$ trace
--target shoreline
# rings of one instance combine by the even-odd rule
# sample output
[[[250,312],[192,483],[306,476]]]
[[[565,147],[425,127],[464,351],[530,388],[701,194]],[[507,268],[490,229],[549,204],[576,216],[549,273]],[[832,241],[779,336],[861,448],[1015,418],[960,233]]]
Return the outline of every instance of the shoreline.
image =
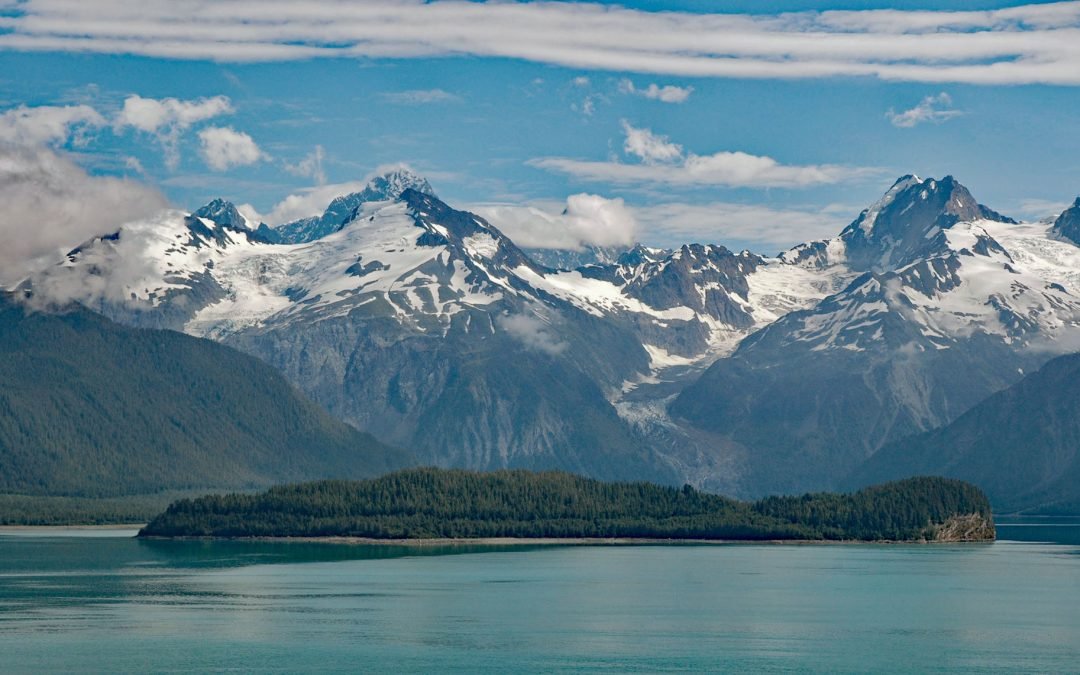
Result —
[[[55,524],[43,525],[0,525],[0,533],[7,532],[16,532],[30,530],[83,530],[87,531],[108,530],[140,530],[148,524],[146,523],[118,523],[116,524],[98,524],[88,525],[84,524],[76,525],[59,525]]]
[[[298,537],[278,536],[227,537],[217,536],[179,536],[175,537],[147,536],[139,539],[162,541],[219,541],[265,543],[314,543],[348,545],[393,546],[422,548],[441,546],[445,547],[464,546],[625,546],[660,545],[844,545],[861,544],[865,545],[930,544],[981,544],[992,543],[997,540],[975,540],[953,541],[931,540],[875,540],[781,539],[685,539],[623,537],[611,538],[572,537],[564,538],[528,538],[516,537],[494,538],[421,538],[393,539],[341,536]]]

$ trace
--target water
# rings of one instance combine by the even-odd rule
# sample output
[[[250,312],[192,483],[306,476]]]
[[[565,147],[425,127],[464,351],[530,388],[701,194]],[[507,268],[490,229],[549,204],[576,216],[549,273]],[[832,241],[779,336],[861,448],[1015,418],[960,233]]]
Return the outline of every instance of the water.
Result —
[[[967,672],[1077,672],[1080,660],[1080,522],[1058,522],[1044,527],[1019,522],[1000,527],[1000,536],[1028,540],[957,546],[784,545],[475,548],[460,550],[220,542],[149,542],[114,536],[56,536],[56,531],[0,536],[0,672],[357,672],[668,671]]]

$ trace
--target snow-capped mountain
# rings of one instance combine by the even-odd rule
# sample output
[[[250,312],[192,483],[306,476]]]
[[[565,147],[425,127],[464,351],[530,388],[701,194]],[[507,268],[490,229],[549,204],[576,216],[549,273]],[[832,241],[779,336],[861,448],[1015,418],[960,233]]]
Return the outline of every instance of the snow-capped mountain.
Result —
[[[272,228],[263,224],[258,233],[271,243],[304,243],[317,240],[341,229],[345,223],[353,220],[365,204],[397,200],[407,189],[431,196],[435,196],[432,188],[426,179],[402,168],[374,177],[361,191],[340,196],[332,200],[322,215],[304,218]]]
[[[40,299],[75,300],[128,324],[171,328],[220,340],[263,358],[339,417],[432,463],[474,467],[558,467],[604,476],[687,481],[743,495],[826,487],[883,445],[911,433],[939,426],[1080,341],[1080,249],[1070,237],[1080,216],[1080,202],[1051,223],[1017,223],[981,205],[956,180],[903,177],[834,239],[803,244],[776,258],[694,243],[671,250],[635,246],[613,258],[567,270],[541,265],[485,219],[444,204],[423,178],[400,171],[377,178],[361,191],[335,199],[323,214],[274,229],[250,223],[229,203],[219,199],[190,214],[170,211],[86,243],[22,285],[23,294]]]
[[[789,313],[742,341],[730,358],[718,361],[676,400],[671,410],[705,429],[724,433],[733,442],[748,448],[757,462],[761,490],[821,488],[884,445],[912,433],[944,425],[988,395],[1011,384],[1055,354],[1074,349],[1080,334],[1080,247],[1053,238],[1045,224],[1019,224],[977,204],[968,191],[950,178],[940,181],[905,177],[833,241],[800,247],[785,257],[793,263],[828,269],[836,265],[868,270],[811,308]]]

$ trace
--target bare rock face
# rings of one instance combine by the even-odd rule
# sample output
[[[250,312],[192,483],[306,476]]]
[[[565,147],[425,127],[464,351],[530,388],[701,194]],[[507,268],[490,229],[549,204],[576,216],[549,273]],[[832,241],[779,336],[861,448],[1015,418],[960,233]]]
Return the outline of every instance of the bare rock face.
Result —
[[[980,513],[953,516],[940,525],[932,525],[928,532],[928,541],[948,543],[949,542],[979,542],[994,541],[996,537],[996,530],[991,517]]]

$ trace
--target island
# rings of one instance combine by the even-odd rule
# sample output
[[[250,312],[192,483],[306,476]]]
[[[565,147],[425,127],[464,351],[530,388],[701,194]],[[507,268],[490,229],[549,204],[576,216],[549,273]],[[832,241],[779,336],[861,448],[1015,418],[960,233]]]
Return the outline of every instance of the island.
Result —
[[[176,501],[140,531],[139,537],[172,538],[314,538],[379,542],[471,541],[492,539],[534,541],[854,541],[930,542],[993,541],[995,534],[990,503],[980,489],[957,479],[918,477],[873,486],[848,494],[821,493],[766,498],[755,502],[744,502],[697,490],[688,485],[679,488],[642,482],[605,482],[568,473],[507,470],[491,472],[422,468],[394,472],[375,479],[354,481],[331,480],[279,486],[260,493],[214,495]]]

